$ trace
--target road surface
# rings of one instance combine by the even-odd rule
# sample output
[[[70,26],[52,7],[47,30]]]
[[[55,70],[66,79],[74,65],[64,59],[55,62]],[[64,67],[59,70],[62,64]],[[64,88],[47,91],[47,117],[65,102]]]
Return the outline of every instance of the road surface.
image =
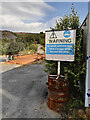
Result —
[[[44,72],[45,66],[44,68],[44,64],[31,64],[33,65],[28,65],[19,67],[2,73],[2,115],[3,113],[2,117],[5,118],[61,118],[61,116],[60,114],[53,111],[48,108],[46,102],[47,102],[47,98],[46,94],[47,90],[46,83],[48,79],[47,80],[47,76],[48,74]]]

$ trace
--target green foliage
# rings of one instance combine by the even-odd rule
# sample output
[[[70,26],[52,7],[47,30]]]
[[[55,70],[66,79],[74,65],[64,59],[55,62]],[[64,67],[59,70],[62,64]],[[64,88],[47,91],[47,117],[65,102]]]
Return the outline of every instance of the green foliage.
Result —
[[[11,55],[11,54],[15,55],[13,54],[18,54],[20,51],[22,54],[26,54],[30,53],[28,54],[36,53],[37,51],[38,45],[36,44],[39,44],[44,45],[45,43],[45,35],[42,31],[39,35],[39,33],[23,33],[19,34],[8,31],[4,31],[3,33],[3,37],[1,41],[2,43],[1,42],[2,47],[0,49],[0,54],[2,51],[2,54],[7,54]],[[12,34],[14,35],[14,39],[9,39],[10,35],[12,36]],[[8,35],[9,37],[7,37]]]
[[[49,71],[50,74],[56,74],[57,72],[57,61],[47,61],[47,64],[46,62],[45,67],[48,68],[44,71],[47,72]]]
[[[31,50],[35,50],[33,51],[37,52],[38,46],[37,44],[31,44],[29,48]]]
[[[19,54],[18,53],[18,52],[23,50],[24,46],[25,45],[21,42],[17,42],[17,41],[12,39],[10,40],[6,39],[2,39],[2,54],[9,55]]]
[[[32,44],[39,44],[44,45],[45,43],[45,34],[43,33],[38,34],[40,33],[26,33],[24,34],[19,34],[18,37],[20,38],[20,42],[21,41],[25,44],[25,48],[26,48]]]
[[[72,29],[76,29],[76,37],[75,54],[75,61],[73,62],[61,62],[61,75],[62,73],[65,77],[66,75],[68,80],[69,78],[70,88],[70,96],[69,96],[71,101],[70,102],[71,104],[72,102],[72,106],[70,107],[80,106],[80,105],[82,106],[83,104],[80,104],[80,103],[84,103],[84,96],[85,96],[84,92],[85,82],[85,78],[86,64],[84,58],[84,53],[82,53],[82,30],[79,26],[79,17],[75,11],[73,4],[72,5],[72,13],[67,16],[67,15],[60,19],[61,20],[56,21],[56,25],[55,28],[51,28],[54,30],[62,30],[67,29],[65,30]],[[57,70],[56,66],[57,62],[47,61],[46,68],[48,69],[45,71],[49,71],[49,73],[54,74],[56,74],[56,68]],[[79,102],[79,105],[78,102],[76,101],[80,101]],[[68,103],[69,105],[69,101]]]
[[[2,40],[0,38],[0,55],[2,55]]]

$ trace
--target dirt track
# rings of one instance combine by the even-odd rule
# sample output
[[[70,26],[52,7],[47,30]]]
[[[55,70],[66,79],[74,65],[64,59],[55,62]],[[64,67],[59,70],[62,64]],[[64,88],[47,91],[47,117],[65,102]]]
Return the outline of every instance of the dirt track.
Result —
[[[14,58],[16,59],[8,62],[5,63],[10,64],[15,64],[26,65],[31,63],[37,60],[42,59],[45,55],[31,54],[32,55],[27,55],[17,56]]]

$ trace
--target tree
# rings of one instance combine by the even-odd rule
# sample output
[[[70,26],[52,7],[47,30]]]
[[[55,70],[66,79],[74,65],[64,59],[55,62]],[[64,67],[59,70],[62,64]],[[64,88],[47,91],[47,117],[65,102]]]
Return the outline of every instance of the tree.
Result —
[[[22,51],[24,48],[24,43],[17,40],[18,41],[14,40],[10,39],[11,40],[3,39],[2,40],[2,53],[6,55],[10,55],[9,56],[11,55],[18,54],[18,52]]]
[[[14,41],[11,41],[11,42],[7,44],[6,51],[6,55],[13,55],[18,53],[19,52],[19,48],[18,44]]]
[[[80,24],[79,21],[79,17],[75,11],[73,4],[72,5],[72,11],[69,15],[65,15],[64,17],[57,21],[56,20],[56,24],[55,28],[50,28],[53,30],[61,30],[76,29],[76,37],[75,54],[75,61],[73,62],[61,62],[61,74],[64,74],[62,75],[67,76],[68,81],[69,79],[70,87],[70,103],[72,103],[72,105],[74,108],[76,104],[76,107],[81,107],[79,106],[84,104],[84,96],[85,96],[84,92],[85,80],[85,76],[86,64],[84,58],[84,54],[82,52],[82,31],[79,25]],[[50,74],[56,74],[57,72],[57,62],[49,61],[47,61],[46,68],[47,68],[46,71],[49,71]],[[78,101],[78,103],[77,104],[74,102]]]

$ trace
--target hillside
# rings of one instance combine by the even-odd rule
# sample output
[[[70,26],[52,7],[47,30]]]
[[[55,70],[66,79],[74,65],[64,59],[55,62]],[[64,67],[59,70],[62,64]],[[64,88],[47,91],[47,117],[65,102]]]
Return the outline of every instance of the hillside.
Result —
[[[15,34],[17,35],[17,37],[22,41],[25,43],[26,42],[28,42],[30,44],[31,43],[44,45],[45,43],[45,34],[43,32],[39,33],[29,33],[19,32]]]
[[[10,39],[16,40],[17,36],[17,34],[13,32],[9,31],[0,31],[0,37],[1,39],[5,39],[5,38],[9,40]]]
[[[22,54],[35,53],[37,51],[38,45],[43,45],[44,47],[45,41],[45,34],[41,32],[42,33],[23,33],[19,32],[21,33],[16,33],[9,31],[0,31],[1,36],[0,37],[2,41],[2,47],[0,51],[3,53],[1,54],[16,54],[20,52],[22,52]]]
[[[44,40],[45,34],[43,32],[39,33],[29,33],[19,32],[15,32],[4,30],[5,31],[0,31],[0,39],[5,39],[9,40],[13,39],[14,40],[18,39],[20,41],[26,42],[24,41],[31,42],[33,41],[38,44],[41,44],[39,43],[44,44]]]

